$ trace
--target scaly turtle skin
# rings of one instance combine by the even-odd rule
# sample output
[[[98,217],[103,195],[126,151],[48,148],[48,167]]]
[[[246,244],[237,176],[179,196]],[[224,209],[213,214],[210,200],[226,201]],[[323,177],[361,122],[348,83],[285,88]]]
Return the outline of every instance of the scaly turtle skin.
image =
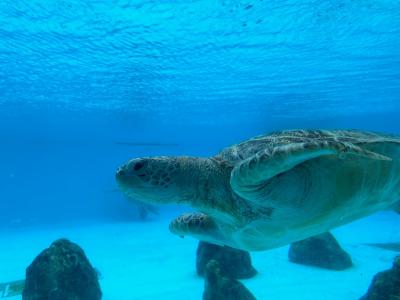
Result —
[[[294,242],[329,230],[333,228],[392,206],[400,199],[400,137],[350,130],[331,131],[325,130],[294,130],[277,132],[256,137],[225,149],[212,158],[180,157],[157,157],[132,159],[117,170],[116,179],[122,191],[129,196],[145,202],[157,204],[180,203],[192,206],[200,212],[184,214],[171,222],[170,230],[179,236],[189,235],[208,242],[229,246],[249,251],[270,249]]]

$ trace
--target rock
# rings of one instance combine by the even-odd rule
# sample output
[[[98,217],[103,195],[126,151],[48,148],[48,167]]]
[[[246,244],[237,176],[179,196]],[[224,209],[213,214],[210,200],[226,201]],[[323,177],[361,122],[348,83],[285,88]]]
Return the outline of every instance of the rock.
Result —
[[[250,278],[256,275],[257,271],[253,267],[251,263],[251,258],[249,253],[245,251],[239,250],[226,246],[220,246],[205,242],[200,241],[197,249],[196,266],[197,274],[200,276],[204,276],[207,263],[212,259],[216,260],[219,264],[223,272],[227,274],[230,278],[241,279]]]
[[[83,250],[76,244],[65,239],[61,239],[52,243],[51,246],[40,253],[26,270],[26,280],[22,298],[24,300],[99,300],[102,296],[98,279],[97,273],[88,260]]]
[[[377,273],[374,277],[366,295],[359,299],[362,300],[396,300],[400,299],[400,256],[397,256],[394,261],[392,269]]]
[[[351,258],[340,246],[332,234],[328,232],[315,236],[306,239],[292,244],[289,250],[289,261],[300,264],[316,266],[322,268],[334,270],[344,270],[353,266]]]
[[[205,288],[203,294],[203,300],[257,300],[244,285],[237,280],[225,276],[223,271],[221,269],[219,262],[215,260],[211,260],[206,264],[205,277]]]

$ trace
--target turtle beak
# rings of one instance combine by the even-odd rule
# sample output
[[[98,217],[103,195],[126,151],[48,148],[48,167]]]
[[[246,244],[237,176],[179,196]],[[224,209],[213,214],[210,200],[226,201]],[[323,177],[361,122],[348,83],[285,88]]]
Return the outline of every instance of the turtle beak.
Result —
[[[115,174],[115,178],[117,183],[119,187],[123,192],[128,192],[131,188],[129,187],[140,185],[140,181],[138,177],[129,170],[129,165],[128,163],[123,165],[118,168]]]
[[[121,165],[117,170],[115,176],[116,180],[119,185],[122,185],[128,181],[131,176],[129,176],[129,171],[128,173],[126,165]]]
[[[171,188],[172,183],[165,181],[165,177],[160,176],[161,171],[155,174],[154,175],[152,164],[154,163],[158,165],[161,161],[157,158],[136,158],[125,163],[116,170],[115,177],[119,189],[129,198],[152,204],[161,204],[176,203],[176,196],[177,192],[175,188]],[[154,168],[158,170],[164,170],[160,168]]]
[[[120,167],[117,170],[115,175],[117,182],[120,182],[126,175],[126,173],[124,169],[125,165]]]
[[[133,159],[119,167],[116,172],[115,176],[117,183],[121,185],[128,184],[136,184],[140,183],[139,177],[144,176],[137,173],[144,167],[146,163],[146,159]]]

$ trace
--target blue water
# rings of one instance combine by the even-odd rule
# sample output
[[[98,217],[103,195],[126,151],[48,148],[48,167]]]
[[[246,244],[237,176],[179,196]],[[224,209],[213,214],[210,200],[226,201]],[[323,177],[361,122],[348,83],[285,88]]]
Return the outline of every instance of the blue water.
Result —
[[[1,228],[47,226],[63,223],[128,221],[137,218],[136,208],[117,191],[114,176],[116,168],[127,159],[138,156],[165,155],[186,155],[211,156],[226,146],[267,131],[288,128],[357,128],[400,134],[400,2],[392,0],[282,1],[187,0],[183,1],[95,1],[1,0],[0,5],[0,221]]]
[[[2,142],[0,184],[0,223],[30,218],[40,223],[54,218],[113,218],[126,209],[125,202],[109,191],[115,190],[113,178],[115,168],[124,160],[139,155],[173,154],[212,155],[223,147],[260,133],[282,128],[357,128],[399,133],[400,88],[400,4],[396,1],[111,1],[5,1],[0,2],[0,138]],[[125,142],[177,144],[172,147],[132,147],[116,145],[120,141]]]
[[[111,219],[126,216],[126,203],[115,191],[114,170],[120,163],[134,156],[164,154],[212,155],[223,147],[260,133],[283,128],[317,127],[324,128],[356,128],[399,133],[398,117],[400,112],[400,3],[396,1],[173,1],[5,1],[0,2],[0,166],[0,223],[43,222],[75,218],[100,218]],[[163,146],[123,146],[115,142],[158,143],[174,144]]]

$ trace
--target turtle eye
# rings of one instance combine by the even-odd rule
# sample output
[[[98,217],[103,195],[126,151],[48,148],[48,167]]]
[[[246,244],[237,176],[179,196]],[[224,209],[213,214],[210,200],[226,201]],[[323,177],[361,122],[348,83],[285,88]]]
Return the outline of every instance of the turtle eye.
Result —
[[[137,171],[141,169],[144,165],[144,163],[143,162],[139,162],[134,165],[134,170]]]

